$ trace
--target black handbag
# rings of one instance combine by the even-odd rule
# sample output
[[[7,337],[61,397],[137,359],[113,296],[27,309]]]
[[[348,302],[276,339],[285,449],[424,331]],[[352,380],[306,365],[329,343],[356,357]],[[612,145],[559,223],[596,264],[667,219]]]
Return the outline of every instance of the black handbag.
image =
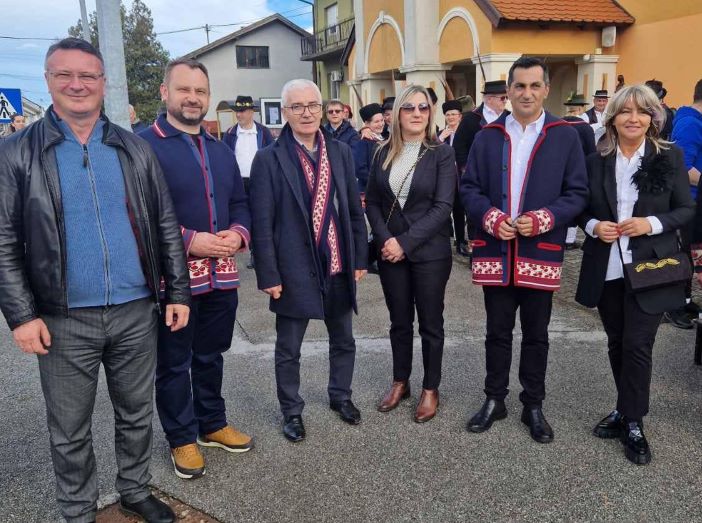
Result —
[[[692,278],[692,269],[688,255],[682,252],[663,258],[653,258],[625,264],[622,255],[621,243],[617,240],[627,290],[634,294],[665,287],[685,284]]]

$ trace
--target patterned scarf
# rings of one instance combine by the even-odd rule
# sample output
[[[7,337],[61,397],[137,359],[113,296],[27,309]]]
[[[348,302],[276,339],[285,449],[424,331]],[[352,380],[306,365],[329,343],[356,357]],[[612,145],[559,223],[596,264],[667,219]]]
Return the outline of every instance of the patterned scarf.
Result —
[[[331,168],[328,157],[325,140],[322,133],[318,131],[318,156],[316,173],[312,162],[300,145],[296,143],[296,151],[307,183],[307,187],[312,197],[311,212],[313,232],[317,249],[326,252],[329,263],[329,272],[331,276],[342,272],[341,250],[339,244],[338,228],[333,205],[334,189],[331,177]]]

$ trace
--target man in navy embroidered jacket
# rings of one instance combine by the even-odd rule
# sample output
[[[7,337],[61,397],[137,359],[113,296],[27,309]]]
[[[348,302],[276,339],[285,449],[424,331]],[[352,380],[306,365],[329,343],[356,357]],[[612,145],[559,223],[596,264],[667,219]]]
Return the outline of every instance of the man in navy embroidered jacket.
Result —
[[[187,254],[193,300],[191,318],[188,328],[178,332],[160,329],[156,378],[156,402],[161,422],[170,446],[176,475],[187,480],[204,474],[205,464],[196,444],[218,447],[231,452],[242,452],[251,449],[252,439],[227,424],[224,398],[220,395],[223,375],[223,353],[230,348],[238,300],[239,278],[234,254],[244,249],[249,243],[250,216],[247,199],[234,155],[231,149],[204,131],[200,124],[208,110],[210,90],[207,70],[200,62],[180,58],[167,66],[160,93],[167,109],[142,136],[152,145],[161,165],[174,202]]]
[[[360,422],[360,414],[351,401],[351,385],[355,356],[355,343],[352,331],[352,313],[356,308],[356,283],[366,274],[367,254],[367,233],[350,147],[328,137],[319,129],[323,102],[318,87],[308,80],[292,80],[283,87],[282,96],[284,114],[288,123],[274,145],[258,152],[252,168],[255,172],[251,185],[251,204],[258,287],[271,296],[270,307],[276,315],[275,367],[278,399],[285,419],[284,434],[290,441],[299,441],[305,437],[301,414],[305,404],[299,394],[300,370],[300,348],[309,319],[324,319],[329,334],[330,354],[330,373],[328,389],[331,408],[339,412],[343,420],[354,424]]]
[[[487,398],[481,410],[469,421],[468,429],[474,432],[486,431],[493,422],[506,416],[504,401],[508,391],[512,346],[512,332],[519,307],[523,335],[519,376],[523,389],[520,398],[523,404],[522,421],[530,426],[532,439],[545,444],[553,440],[553,433],[540,408],[546,392],[544,384],[548,351],[548,332],[553,292],[559,288],[566,228],[586,206],[588,191],[584,157],[577,133],[570,124],[544,111],[543,102],[548,93],[548,72],[542,61],[535,58],[519,58],[509,71],[508,93],[513,109],[512,115],[503,115],[478,133],[471,149],[461,185],[461,197],[477,226],[473,258],[473,282],[483,286],[487,319],[485,391]]]

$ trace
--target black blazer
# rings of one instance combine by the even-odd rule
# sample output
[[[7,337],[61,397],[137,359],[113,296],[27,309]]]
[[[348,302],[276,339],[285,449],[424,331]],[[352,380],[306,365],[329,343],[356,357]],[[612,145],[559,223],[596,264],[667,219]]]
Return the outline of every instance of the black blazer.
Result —
[[[664,227],[661,234],[649,236],[645,235],[631,238],[629,244],[634,262],[652,258],[661,258],[680,252],[676,231],[690,221],[694,215],[695,205],[690,195],[688,175],[681,150],[675,146],[656,154],[654,145],[647,141],[641,170],[647,174],[639,184],[639,195],[633,211],[633,217],[656,216]],[[588,206],[578,221],[583,230],[590,219],[618,222],[616,194],[616,152],[603,158],[598,152],[588,156],[586,163],[589,179],[590,197]],[[612,244],[587,235],[583,247],[583,256],[576,297],[577,302],[588,307],[596,307],[602,294]],[[642,310],[651,314],[660,313],[680,307],[684,302],[684,287],[664,288],[636,294],[637,301]]]
[[[375,157],[371,169],[366,192],[366,212],[375,240],[375,247],[379,252],[386,240],[394,236],[403,249],[408,260],[413,261],[427,261],[441,259],[452,256],[450,240],[451,232],[450,216],[452,209],[456,187],[456,169],[453,149],[444,143],[428,150],[417,165],[413,175],[406,204],[402,209],[398,202],[387,226],[385,224],[395,198],[389,183],[390,169],[383,169],[382,164],[387,155],[389,145],[383,147]]]

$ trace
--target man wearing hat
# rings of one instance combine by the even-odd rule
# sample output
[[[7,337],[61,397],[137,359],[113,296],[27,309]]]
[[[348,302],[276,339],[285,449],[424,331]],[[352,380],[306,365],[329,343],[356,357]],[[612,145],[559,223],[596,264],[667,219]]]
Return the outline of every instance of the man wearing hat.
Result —
[[[581,118],[585,121],[590,124],[593,130],[596,134],[599,129],[603,127],[604,114],[609,98],[607,90],[596,90],[593,99],[593,107],[581,115]]]
[[[221,140],[234,151],[247,197],[249,193],[249,187],[252,162],[256,152],[274,141],[272,134],[268,128],[254,120],[254,112],[259,109],[251,96],[243,96],[239,95],[232,106],[238,123],[226,131]],[[251,251],[247,268],[252,269],[254,265],[253,251]]]
[[[588,105],[587,101],[582,94],[573,94],[563,103],[566,107],[566,114],[563,119],[571,124],[578,133],[585,157],[596,151],[595,135],[593,129],[583,120],[581,116],[584,112],[584,107]],[[568,227],[565,244],[567,250],[577,247],[576,240],[577,227]]]
[[[507,86],[504,80],[485,82],[483,93],[483,102],[471,112],[463,115],[452,142],[455,153],[459,175],[463,174],[470,149],[477,133],[486,125],[494,121],[505,112],[505,107],[507,100]],[[458,203],[454,205],[454,220],[456,239],[456,247],[458,255],[471,256],[464,235],[463,227],[459,228],[460,222],[456,223],[457,205],[461,205],[458,191],[456,197]]]

